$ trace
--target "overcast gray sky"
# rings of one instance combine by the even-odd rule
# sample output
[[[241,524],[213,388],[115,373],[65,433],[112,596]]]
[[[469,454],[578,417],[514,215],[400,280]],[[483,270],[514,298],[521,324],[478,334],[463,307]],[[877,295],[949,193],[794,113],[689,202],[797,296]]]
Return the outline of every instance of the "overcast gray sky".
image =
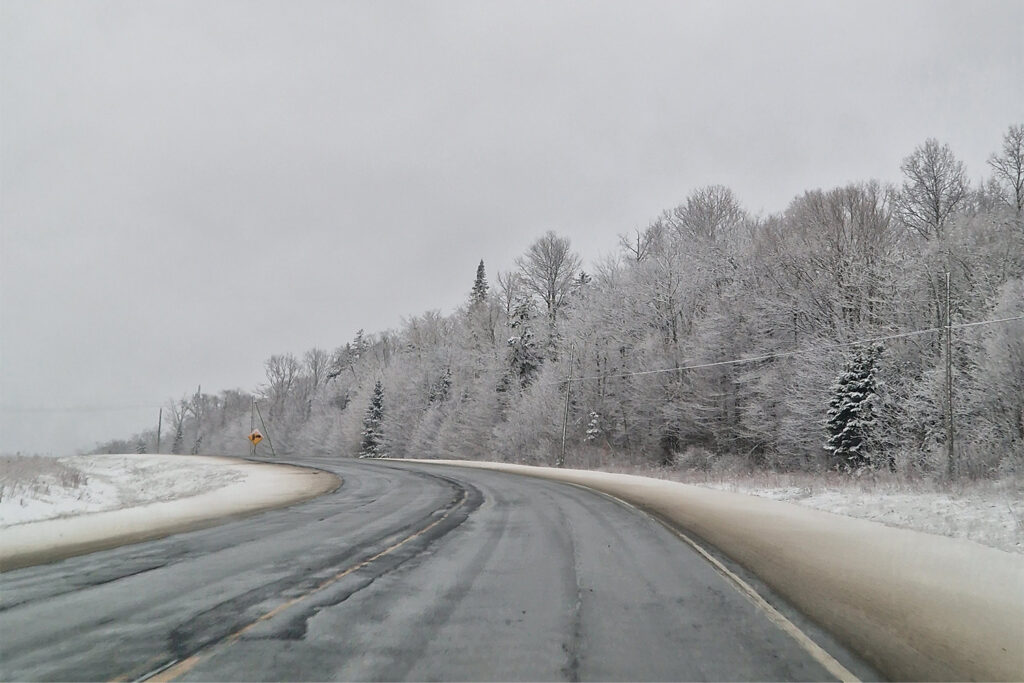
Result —
[[[3,0],[0,27],[0,411],[0,451],[68,452],[154,426],[158,405],[203,385],[204,391],[257,387],[269,354],[341,345],[356,333],[397,327],[403,317],[436,308],[449,313],[467,296],[480,257],[491,279],[548,228],[568,236],[588,262],[614,250],[617,234],[641,226],[703,184],[725,183],[757,214],[778,211],[803,190],[869,179],[898,181],[900,160],[931,135],[950,145],[977,181],[1009,124],[1024,122],[1023,2],[743,3],[559,2],[15,2]]]

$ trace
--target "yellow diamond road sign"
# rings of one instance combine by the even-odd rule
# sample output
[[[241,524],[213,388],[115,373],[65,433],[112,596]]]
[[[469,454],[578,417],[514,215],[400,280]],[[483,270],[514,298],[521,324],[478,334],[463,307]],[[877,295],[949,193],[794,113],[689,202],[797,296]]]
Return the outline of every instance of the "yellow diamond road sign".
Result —
[[[252,443],[253,445],[257,445],[263,438],[262,434],[257,430],[253,430],[251,434],[247,437]]]

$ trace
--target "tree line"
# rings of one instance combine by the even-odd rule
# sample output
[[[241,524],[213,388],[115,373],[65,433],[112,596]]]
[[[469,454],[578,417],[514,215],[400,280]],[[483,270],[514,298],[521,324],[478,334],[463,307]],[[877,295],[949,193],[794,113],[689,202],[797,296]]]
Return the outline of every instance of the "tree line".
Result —
[[[898,186],[869,181],[806,191],[776,215],[752,216],[728,187],[697,188],[682,202],[620,237],[616,251],[586,269],[566,238],[548,231],[491,283],[481,260],[464,303],[450,316],[431,310],[403,321],[399,330],[359,334],[337,348],[271,356],[266,362],[266,382],[253,394],[237,391],[187,397],[170,404],[162,451],[228,453],[244,451],[252,397],[257,399],[279,454],[489,459],[551,465],[559,458],[564,427],[569,466],[636,464],[812,470],[827,468],[980,477],[1019,471],[1024,463],[1024,136],[1024,125],[1013,125],[987,163],[988,179],[975,185],[949,146],[930,138],[904,158]],[[97,450],[154,450],[156,430],[102,445]],[[948,459],[951,421],[954,459]]]

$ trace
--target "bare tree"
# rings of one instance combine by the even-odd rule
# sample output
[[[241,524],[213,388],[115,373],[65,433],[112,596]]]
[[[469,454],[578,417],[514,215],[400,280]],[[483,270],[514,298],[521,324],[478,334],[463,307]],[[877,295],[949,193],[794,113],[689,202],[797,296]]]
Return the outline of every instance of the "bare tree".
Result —
[[[570,250],[570,241],[566,238],[558,237],[553,231],[549,231],[532,244],[525,255],[515,260],[523,277],[523,284],[527,292],[537,295],[544,303],[550,320],[554,321],[567,295],[571,292],[574,279],[581,264],[581,258]]]
[[[712,241],[730,233],[744,221],[746,215],[738,200],[729,188],[721,185],[713,185],[700,188],[691,193],[686,202],[667,213],[665,222],[681,236]]]
[[[517,272],[513,271],[507,271],[505,272],[499,272],[497,277],[499,301],[505,313],[506,320],[510,318],[517,299],[523,288],[522,276]]]
[[[1001,156],[992,155],[988,161],[988,165],[993,169],[996,184],[999,189],[1002,201],[1007,204],[1019,219],[1024,215],[1024,125],[1012,125],[1004,136]]]
[[[270,414],[277,414],[283,407],[289,395],[295,386],[300,372],[300,363],[291,353],[271,356],[265,363],[265,370],[268,381],[267,396],[270,402]]]
[[[305,352],[303,359],[305,369],[310,381],[310,391],[313,395],[324,382],[328,372],[331,359],[329,353],[322,349],[315,347]]]
[[[623,250],[629,255],[630,259],[638,263],[643,262],[650,254],[653,248],[662,241],[664,233],[664,224],[659,220],[653,223],[644,230],[635,229],[633,235],[625,234],[619,235],[619,243]]]
[[[876,308],[885,301],[881,288],[892,267],[892,257],[899,242],[900,230],[892,219],[889,190],[875,182],[839,187],[827,192],[819,190],[809,191],[792,202],[785,216],[788,236],[794,240],[792,257],[781,264],[784,271],[793,278],[792,292],[799,292],[795,302],[808,307],[807,320],[815,319],[815,311],[825,315],[821,322],[830,329],[840,322],[848,329],[856,329],[862,323],[876,321],[879,312]]]
[[[926,239],[941,237],[951,216],[968,197],[968,185],[964,164],[954,156],[948,145],[940,145],[937,140],[930,138],[909,156],[904,159],[900,167],[906,179],[896,197],[895,207],[897,216],[909,227]]]
[[[183,398],[178,401],[171,401],[168,405],[172,428],[174,435],[171,450],[171,454],[181,454],[184,441],[184,431],[185,421],[192,409],[192,404],[187,398]]]

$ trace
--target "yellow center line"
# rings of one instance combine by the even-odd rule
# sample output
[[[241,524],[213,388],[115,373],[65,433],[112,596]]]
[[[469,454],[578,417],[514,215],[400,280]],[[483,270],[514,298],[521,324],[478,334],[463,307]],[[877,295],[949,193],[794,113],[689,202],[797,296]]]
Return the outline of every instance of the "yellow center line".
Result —
[[[213,649],[229,646],[239,640],[247,632],[258,625],[278,615],[289,608],[396,550],[411,541],[435,528],[464,503],[468,496],[468,492],[464,491],[458,502],[442,516],[416,532],[367,559],[360,562],[326,579],[304,594],[291,599],[267,612],[248,624],[219,641],[206,646],[202,650],[154,675],[146,680],[161,683],[174,680],[190,671],[204,659],[210,655]],[[129,680],[126,676],[119,676],[112,681]]]
[[[110,683],[125,683],[136,680],[139,674],[145,675],[145,672],[151,671],[160,661],[165,659],[166,654],[162,653],[154,656],[141,665],[137,667],[131,672],[119,675],[118,677],[111,679]]]

